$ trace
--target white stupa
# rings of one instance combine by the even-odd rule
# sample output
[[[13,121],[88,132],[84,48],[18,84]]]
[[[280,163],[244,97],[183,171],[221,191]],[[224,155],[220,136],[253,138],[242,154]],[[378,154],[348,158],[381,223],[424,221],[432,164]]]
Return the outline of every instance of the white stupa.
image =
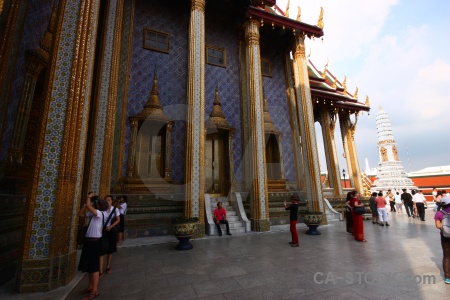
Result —
[[[400,192],[404,187],[408,190],[417,189],[412,180],[408,178],[399,158],[391,124],[387,113],[380,107],[376,117],[376,125],[378,136],[378,141],[379,161],[377,171],[377,178],[371,188],[371,191],[385,191],[389,189]]]

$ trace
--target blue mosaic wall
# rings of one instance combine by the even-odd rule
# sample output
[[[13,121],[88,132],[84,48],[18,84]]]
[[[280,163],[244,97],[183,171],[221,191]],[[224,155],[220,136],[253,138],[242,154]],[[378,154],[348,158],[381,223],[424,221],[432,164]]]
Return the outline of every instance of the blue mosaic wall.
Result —
[[[12,136],[14,124],[17,114],[17,108],[21,95],[26,71],[25,60],[25,51],[28,49],[37,49],[40,41],[43,37],[47,29],[50,18],[54,0],[30,0],[29,3],[23,30],[23,34],[18,51],[14,72],[14,78],[11,89],[9,102],[5,119],[3,140],[1,144],[0,153],[0,161],[6,160],[6,156]]]
[[[130,65],[130,72],[128,96],[127,118],[140,112],[147,101],[153,84],[154,67],[157,67],[159,94],[161,103],[166,114],[175,122],[173,127],[171,163],[172,177],[175,181],[182,181],[184,177],[185,141],[185,110],[187,87],[188,30],[190,13],[188,5],[173,5],[169,2],[137,0],[135,4],[135,11],[132,38],[132,51]],[[143,32],[144,28],[152,29],[170,34],[169,54],[143,49]],[[123,175],[126,171],[130,138],[130,123],[128,119],[125,137]]]
[[[284,170],[285,179],[289,182],[295,182],[296,178],[292,136],[292,131],[290,123],[290,118],[286,88],[284,61],[284,56],[285,50],[284,45],[281,41],[276,43],[270,39],[262,31],[261,38],[261,58],[270,60],[272,63],[272,77],[263,77],[263,84],[268,104],[269,111],[276,128],[282,132],[282,147]]]
[[[206,120],[212,111],[216,85],[217,84],[219,88],[219,96],[222,105],[222,109],[229,124],[234,127],[236,131],[233,140],[233,153],[235,177],[234,180],[243,181],[242,149],[241,130],[241,108],[239,68],[239,54],[238,33],[230,16],[220,11],[212,11],[207,9],[205,35],[205,42],[207,46],[212,46],[225,49],[226,53],[226,68],[206,64],[205,69],[205,106]]]

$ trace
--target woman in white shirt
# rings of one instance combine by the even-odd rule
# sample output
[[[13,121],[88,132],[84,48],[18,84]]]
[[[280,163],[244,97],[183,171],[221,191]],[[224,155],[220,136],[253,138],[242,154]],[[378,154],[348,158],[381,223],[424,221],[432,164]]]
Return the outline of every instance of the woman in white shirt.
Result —
[[[86,216],[91,218],[86,233],[82,251],[78,267],[79,272],[80,271],[89,273],[89,284],[87,288],[79,294],[88,294],[90,295],[84,299],[92,299],[99,296],[98,290],[99,272],[100,239],[102,236],[102,231],[104,216],[102,210],[102,200],[92,192],[89,192],[86,203],[77,215],[82,216]]]
[[[113,227],[118,226],[120,221],[120,214],[119,210],[116,206],[112,205],[113,199],[111,195],[108,195],[104,198],[107,204],[107,209],[104,213],[105,215],[105,219],[104,223],[105,233],[108,239],[108,249],[104,249],[104,251],[100,250],[99,270],[100,270],[99,277],[101,278],[103,274],[103,267],[104,255],[107,254],[106,265],[106,273],[109,274],[111,273],[111,267],[110,267],[112,259],[112,254],[117,251],[116,245],[117,241],[117,236],[116,232],[112,231]]]
[[[119,207],[120,215],[120,221],[118,235],[118,245],[122,245],[123,241],[124,233],[124,227],[125,217],[127,210],[127,197],[126,195],[122,195],[121,197],[120,195],[120,203]]]

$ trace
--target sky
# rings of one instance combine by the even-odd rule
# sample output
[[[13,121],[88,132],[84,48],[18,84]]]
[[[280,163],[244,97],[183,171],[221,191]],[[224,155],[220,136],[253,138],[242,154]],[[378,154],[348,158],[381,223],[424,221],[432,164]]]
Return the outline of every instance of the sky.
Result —
[[[324,39],[306,40],[306,50],[307,54],[311,51],[310,59],[320,71],[329,60],[328,70],[342,82],[346,75],[348,91],[353,94],[357,86],[359,101],[364,102],[367,94],[371,107],[370,117],[367,113],[359,116],[355,136],[360,165],[363,172],[366,168],[365,161],[367,157],[371,169],[378,166],[379,160],[377,143],[376,116],[380,107],[389,115],[400,160],[406,172],[417,171],[429,167],[450,165],[450,0],[380,0],[374,1],[360,0],[290,0],[289,18],[296,19],[298,5],[301,9],[301,21],[307,23],[316,25],[320,12],[320,7],[324,7]],[[326,163],[321,139],[320,126],[316,125],[321,170],[326,171]],[[341,169],[346,168],[339,130],[336,130],[336,140]],[[278,0],[277,5],[285,12],[288,0]]]

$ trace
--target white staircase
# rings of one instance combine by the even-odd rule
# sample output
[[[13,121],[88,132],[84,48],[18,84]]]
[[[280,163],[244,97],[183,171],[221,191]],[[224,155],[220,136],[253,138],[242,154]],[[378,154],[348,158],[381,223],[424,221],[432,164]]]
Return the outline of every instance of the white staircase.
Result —
[[[219,197],[210,199],[211,215],[214,216],[214,211],[217,207],[217,202],[220,201],[222,202],[222,206],[226,211],[227,221],[228,219],[231,234],[241,234],[245,233],[245,228],[242,221],[239,218],[237,214],[234,210],[232,206],[230,206],[229,202],[226,197]],[[218,235],[217,229],[214,224],[211,229],[211,235]],[[226,235],[226,224],[220,224],[222,231],[223,235]]]

